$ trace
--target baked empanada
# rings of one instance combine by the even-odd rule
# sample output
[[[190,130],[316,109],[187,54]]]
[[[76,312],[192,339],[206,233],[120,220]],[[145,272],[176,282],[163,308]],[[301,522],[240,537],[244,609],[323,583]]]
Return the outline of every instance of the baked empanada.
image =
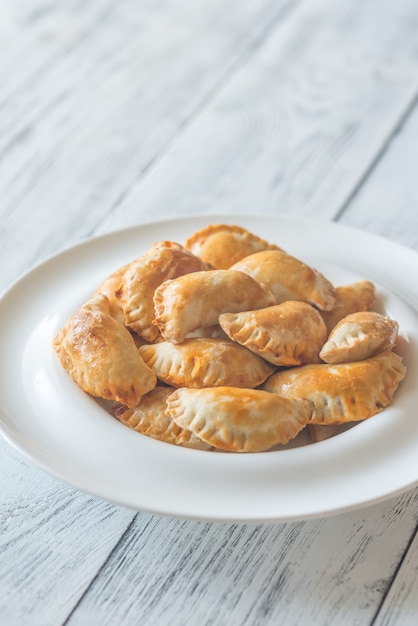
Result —
[[[340,426],[331,424],[326,425],[322,424],[311,424],[311,423],[306,426],[309,437],[311,441],[317,443],[325,440],[334,436],[337,432]]]
[[[93,295],[94,298],[100,294],[105,295],[109,302],[109,311],[111,315],[121,323],[125,325],[125,318],[120,297],[120,293],[123,281],[123,276],[127,266],[125,265],[106,278],[98,287]]]
[[[299,301],[288,301],[277,305],[253,311],[247,311],[239,313],[225,313],[219,316],[219,325],[231,339],[239,343],[276,366],[294,366],[309,363],[320,363],[319,353],[325,341],[327,332],[325,324],[319,312],[309,304]]]
[[[321,359],[327,363],[339,363],[363,360],[392,349],[396,341],[399,326],[396,321],[376,312],[366,311],[351,314],[342,319],[331,332],[320,353]]]
[[[179,389],[167,398],[167,412],[179,426],[189,430],[208,444],[225,451],[242,452],[259,452],[267,450],[278,444],[286,444],[298,434],[309,421],[311,413],[309,402],[302,400],[291,400],[259,390],[228,387],[218,387],[202,389]]]
[[[128,329],[110,315],[110,307],[108,299],[102,294],[98,294],[72,315],[55,337],[53,344],[62,365],[82,390],[94,396],[121,402],[129,407],[137,405],[142,396],[156,386],[156,377],[152,370],[145,364]]]
[[[132,429],[142,434],[164,442],[185,447],[204,450],[210,450],[211,446],[207,444],[197,437],[191,432],[182,428],[173,422],[170,416],[165,413],[167,398],[175,389],[168,387],[156,387],[143,396],[140,402],[137,406],[129,408],[121,404],[115,404],[112,410],[112,414],[122,423]]]
[[[366,280],[362,280],[351,284],[335,287],[336,299],[335,304],[333,309],[329,311],[320,311],[325,322],[329,333],[339,321],[348,315],[355,312],[366,311],[372,307],[376,298],[376,290],[374,284],[370,281]]]
[[[236,225],[212,224],[192,234],[185,242],[185,247],[205,261],[210,263],[216,269],[228,269],[236,262],[242,258],[260,250],[269,249],[277,249],[279,247],[264,240],[245,229]]]
[[[204,338],[223,339],[227,341],[228,337],[218,324],[214,324],[214,325],[203,328],[199,328],[187,333],[186,338]]]
[[[263,385],[263,389],[287,398],[302,398],[310,401],[312,409],[311,424],[339,424],[367,419],[380,411],[391,403],[395,392],[406,373],[401,357],[392,352],[386,352],[366,360],[335,365],[321,364],[307,365],[274,373]]]
[[[273,294],[250,276],[242,272],[230,270],[207,270],[184,275],[172,280],[167,280],[156,289],[154,295],[155,319],[161,333],[166,340],[176,343],[181,342],[189,332],[202,327],[212,326],[218,322],[219,315],[224,312],[234,312],[265,307],[276,303]]]
[[[241,346],[228,340],[204,338],[185,339],[182,343],[176,344],[165,342],[141,347],[139,351],[146,364],[152,368],[158,379],[175,387],[189,387],[198,388],[203,387],[226,386],[253,388],[261,384],[273,373],[274,369],[259,357]]]
[[[193,272],[206,270],[209,266],[179,244],[171,241],[158,241],[146,253],[129,264],[124,273],[121,297],[126,325],[132,329],[146,340],[151,342],[155,340],[159,333],[157,326],[153,324],[154,316],[154,309],[153,298],[155,289],[166,280],[175,278],[179,276]]]
[[[276,304],[289,300],[300,300],[315,306],[322,310],[331,310],[335,304],[335,290],[331,282],[317,270],[310,267],[300,260],[292,256],[283,250],[265,250],[246,257],[234,264],[231,268],[248,274],[272,291],[276,299]]]

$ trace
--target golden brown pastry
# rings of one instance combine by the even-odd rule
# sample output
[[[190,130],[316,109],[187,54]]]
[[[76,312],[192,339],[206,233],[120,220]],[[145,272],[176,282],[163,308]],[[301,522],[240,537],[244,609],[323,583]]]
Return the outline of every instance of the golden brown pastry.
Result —
[[[369,358],[383,352],[391,350],[395,344],[399,327],[397,322],[376,312],[366,311],[351,314],[342,319],[331,332],[320,353],[321,359],[328,363],[337,363],[357,361]]]
[[[211,326],[217,323],[220,314],[224,312],[234,312],[265,307],[275,303],[275,298],[268,290],[248,275],[238,271],[228,270],[210,270],[188,274],[175,279],[166,281],[155,290],[154,297],[155,319],[161,333],[166,340],[179,343],[191,332],[198,328]]]
[[[228,340],[228,337],[218,324],[214,324],[214,325],[203,328],[199,328],[187,333],[186,338],[206,338],[221,339]]]
[[[102,294],[98,294],[72,315],[55,337],[54,346],[62,365],[82,390],[94,396],[121,402],[129,406],[135,406],[144,394],[156,386],[156,377],[140,356],[130,333],[124,326],[110,315],[110,307],[108,299]]]
[[[309,402],[301,400],[289,400],[260,390],[229,387],[215,387],[217,388],[195,389],[180,388],[167,398],[167,412],[179,426],[189,430],[208,444],[225,451],[240,452],[259,452],[267,450],[278,444],[286,444],[298,434],[308,422],[311,414]]]
[[[265,250],[251,255],[234,264],[231,268],[248,274],[272,291],[276,299],[276,304],[289,300],[301,300],[317,307],[322,310],[331,310],[335,304],[335,289],[329,280],[318,271],[282,250]]]
[[[228,269],[236,262],[242,258],[260,250],[269,249],[279,249],[276,245],[268,242],[239,226],[222,224],[212,224],[192,234],[185,242],[185,247],[205,261],[210,263],[216,269]]]
[[[376,298],[376,290],[374,284],[371,281],[363,280],[346,285],[335,287],[336,296],[335,307],[329,311],[320,311],[326,324],[329,333],[339,321],[351,313],[369,310],[373,305]]]
[[[398,322],[369,311],[376,299],[376,288],[368,279],[336,288],[321,273],[269,242],[236,225],[212,224],[190,235],[183,246],[172,241],[157,241],[145,254],[112,273],[98,286],[92,298],[70,317],[52,342],[61,364],[84,392],[115,402],[112,414],[129,428],[160,441],[203,450],[217,449],[234,452],[259,452],[289,443],[304,427],[312,441],[323,440],[388,407],[406,371],[401,358],[392,351],[398,333]]]
[[[324,364],[307,365],[274,373],[263,385],[263,389],[287,398],[303,398],[310,401],[312,408],[312,424],[339,424],[367,419],[380,411],[391,403],[395,392],[406,373],[401,357],[392,352],[385,352],[369,359],[350,363],[332,365]]]
[[[106,296],[109,302],[110,310],[110,314],[121,323],[124,324],[125,320],[122,304],[120,297],[120,293],[123,281],[123,275],[128,265],[125,265],[106,278],[98,287],[92,297],[102,294]]]
[[[212,447],[201,440],[188,430],[186,430],[174,423],[170,416],[165,413],[167,398],[175,389],[168,387],[156,387],[143,396],[140,402],[137,406],[130,408],[121,404],[115,404],[112,410],[113,415],[122,423],[132,429],[142,434],[164,442],[185,447],[204,450],[210,450]]]
[[[191,387],[195,388],[219,386],[229,386],[253,388],[263,383],[269,375],[273,373],[274,369],[259,357],[241,346],[228,340],[204,338],[186,339],[181,343],[162,342],[140,348],[140,353],[146,364],[152,368],[158,379],[174,387]]]
[[[189,251],[179,244],[169,241],[158,241],[146,253],[129,264],[124,273],[121,294],[121,300],[123,307],[126,325],[127,325],[146,340],[151,342],[155,340],[159,333],[157,326],[153,324],[154,316],[154,309],[153,298],[155,289],[165,280],[170,279],[193,272],[208,269],[207,265]]]
[[[320,424],[322,425],[309,423],[306,428],[311,441],[317,443],[325,440],[329,438],[334,436],[338,431],[340,425],[327,424],[329,425]]]
[[[309,363],[320,363],[319,353],[325,341],[327,332],[325,324],[319,312],[307,303],[299,301],[288,301],[277,305],[253,311],[247,311],[239,313],[225,313],[219,316],[220,326],[231,339],[239,343],[276,366],[294,366]]]

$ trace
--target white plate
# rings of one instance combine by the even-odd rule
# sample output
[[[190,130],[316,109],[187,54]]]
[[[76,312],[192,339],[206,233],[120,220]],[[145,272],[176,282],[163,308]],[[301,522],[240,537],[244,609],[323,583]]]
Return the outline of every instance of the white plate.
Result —
[[[186,218],[140,226],[87,241],[48,260],[23,277],[0,299],[0,372],[0,429],[7,441],[31,461],[58,478],[88,493],[135,509],[192,519],[238,521],[280,521],[329,515],[373,503],[406,490],[418,483],[417,347],[418,335],[418,254],[379,237],[338,225],[314,220],[232,215],[206,218]],[[374,281],[378,288],[380,308],[400,323],[399,349],[409,370],[390,407],[374,417],[326,441],[267,453],[239,454],[204,452],[176,447],[141,436],[113,419],[96,401],[79,390],[59,365],[51,344],[54,335],[72,312],[89,297],[101,280],[117,268],[142,253],[158,239],[169,239],[183,242],[188,235],[211,222],[236,223],[275,243],[322,271],[337,285],[364,278]]]

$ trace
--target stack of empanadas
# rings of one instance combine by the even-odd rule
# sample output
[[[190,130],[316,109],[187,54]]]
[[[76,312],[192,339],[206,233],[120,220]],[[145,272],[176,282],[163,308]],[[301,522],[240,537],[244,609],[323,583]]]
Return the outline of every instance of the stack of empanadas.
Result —
[[[54,339],[54,346],[62,365],[83,391],[112,402],[111,413],[121,422],[139,433],[168,443],[197,449],[237,452],[262,452],[287,443],[307,427],[313,442],[334,434],[339,425],[368,419],[389,405],[407,370],[394,350],[399,328],[396,321],[372,310],[377,290],[369,280],[336,287],[316,269],[243,228],[235,225],[213,224],[194,233],[183,243],[159,241],[143,254],[104,279],[90,299],[67,320]]]

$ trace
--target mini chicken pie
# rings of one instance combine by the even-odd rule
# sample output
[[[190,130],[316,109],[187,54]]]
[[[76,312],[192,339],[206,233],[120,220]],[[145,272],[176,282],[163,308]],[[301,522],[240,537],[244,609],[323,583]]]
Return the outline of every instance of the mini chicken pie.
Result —
[[[121,299],[126,323],[129,327],[148,341],[154,341],[159,333],[157,326],[153,324],[154,316],[154,309],[153,298],[155,289],[164,281],[189,273],[208,269],[208,265],[194,255],[179,244],[169,241],[158,241],[146,253],[129,264],[124,273],[121,294]]]
[[[185,339],[177,345],[167,341],[141,347],[139,351],[144,361],[155,373],[158,379],[174,387],[191,387],[195,388],[219,386],[228,386],[253,388],[263,383],[270,374],[275,370],[261,358],[239,345],[228,340],[204,338]]]
[[[142,396],[156,386],[156,377],[152,370],[145,364],[137,349],[131,334],[123,325],[110,315],[110,307],[108,299],[102,294],[98,294],[72,315],[55,337],[54,346],[61,364],[82,390],[94,396],[121,402],[129,407],[137,405]]]
[[[309,363],[319,363],[319,353],[325,341],[327,332],[325,324],[319,312],[308,304],[300,301],[288,301],[280,304],[258,310],[238,313],[225,313],[219,316],[219,325],[231,339],[239,343],[276,366],[294,366]]]
[[[272,291],[276,299],[276,304],[289,300],[301,300],[317,307],[322,310],[331,310],[335,303],[335,290],[331,282],[318,271],[282,250],[265,250],[246,257],[234,264],[231,268],[248,274]]]
[[[320,353],[321,359],[328,363],[338,363],[362,360],[390,350],[395,346],[399,326],[396,321],[376,312],[366,311],[351,314],[342,319],[331,332]]]
[[[155,319],[161,333],[166,340],[176,343],[181,342],[188,333],[200,328],[215,325],[218,321],[219,315],[224,312],[234,312],[265,307],[275,303],[275,299],[271,292],[260,284],[250,276],[239,271],[227,270],[210,270],[191,273],[163,283],[155,290],[154,297]]]
[[[366,280],[362,280],[357,282],[341,286],[335,287],[336,296],[335,307],[329,311],[320,311],[325,322],[329,333],[339,321],[348,315],[355,312],[366,311],[372,307],[376,298],[376,290],[375,285],[370,281]]]
[[[309,421],[311,413],[309,402],[302,400],[289,400],[261,390],[249,389],[240,389],[232,387],[215,387],[217,388],[194,389],[180,388],[167,398],[167,413],[181,427],[189,430],[208,444],[225,451],[240,452],[259,452],[267,450],[278,444],[286,444],[298,434]]]
[[[323,364],[307,365],[274,373],[263,385],[263,389],[287,398],[302,398],[310,401],[312,409],[311,424],[339,424],[367,419],[380,411],[391,403],[395,392],[406,373],[401,357],[392,352],[386,352],[366,360],[333,365]]]
[[[193,233],[185,242],[185,247],[205,261],[210,263],[216,269],[228,269],[236,262],[242,258],[260,250],[269,249],[279,249],[276,245],[268,242],[264,240],[245,229],[235,225],[217,224],[213,224]]]
[[[161,441],[172,444],[185,447],[204,450],[210,450],[211,446],[207,444],[197,437],[190,431],[182,428],[173,422],[170,416],[165,413],[167,398],[175,389],[168,387],[156,387],[143,396],[140,402],[137,406],[131,408],[119,403],[115,404],[112,410],[112,414],[122,423],[132,429],[142,434]]]

